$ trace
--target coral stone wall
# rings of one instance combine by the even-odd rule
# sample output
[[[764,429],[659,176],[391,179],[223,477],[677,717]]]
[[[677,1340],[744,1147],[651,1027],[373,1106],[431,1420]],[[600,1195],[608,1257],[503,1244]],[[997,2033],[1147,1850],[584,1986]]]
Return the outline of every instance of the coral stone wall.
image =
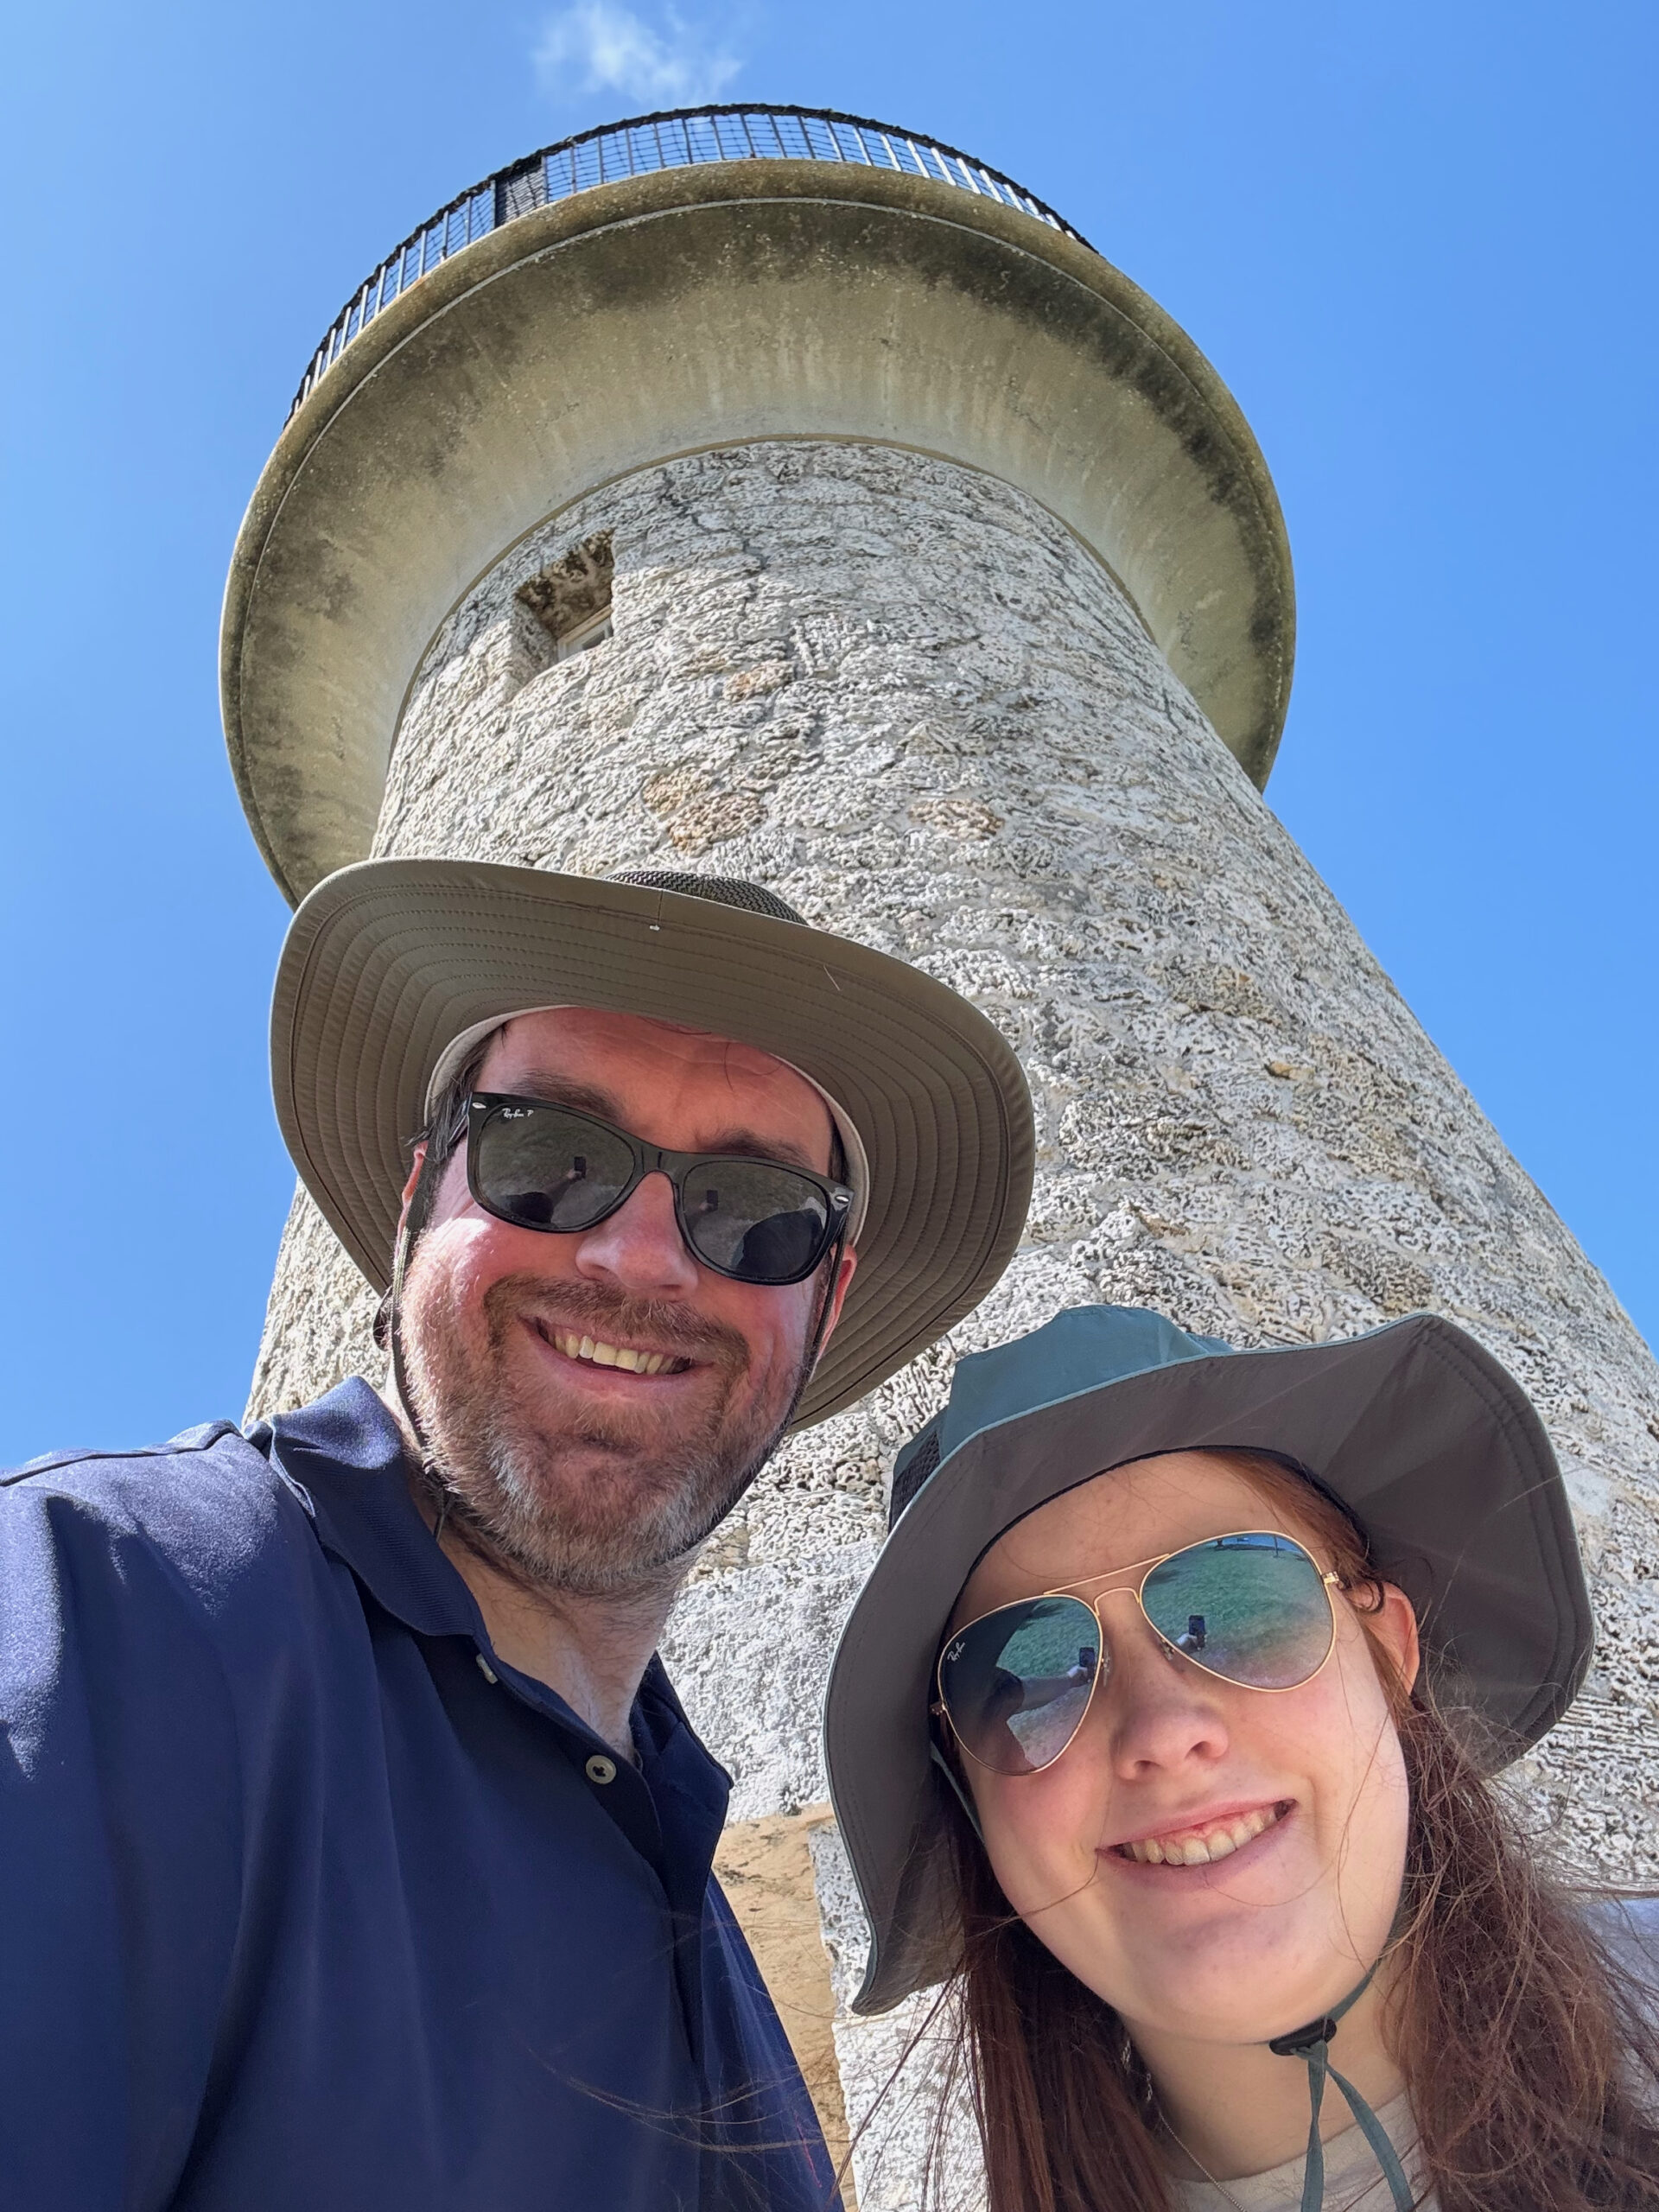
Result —
[[[593,493],[510,550],[444,625],[412,683],[391,769],[375,851],[474,856],[586,874],[663,866],[757,878],[818,923],[914,962],[972,997],[1009,1036],[1032,1082],[1040,1143],[1037,1191],[1023,1251],[980,1312],[864,1404],[786,1446],[720,1537],[671,1624],[668,1656],[689,1707],[735,1776],[734,1820],[793,1812],[823,1797],[817,1711],[835,1630],[871,1557],[893,1449],[943,1399],[950,1359],[1090,1300],[1144,1303],[1242,1344],[1319,1340],[1427,1306],[1471,1327],[1531,1390],[1560,1449],[1592,1567],[1603,1643],[1586,1697],[1518,1778],[1577,1863],[1659,1881],[1659,1374],[1624,1313],[1418,1026],[1332,898],[1167,669],[1111,575],[1049,512],[1000,482],[906,450],[780,441],[683,458]],[[253,1397],[259,1409],[300,1400],[363,1363],[372,1301],[303,1198],[286,1236]],[[548,639],[515,594],[578,544],[608,531],[614,561],[613,637],[597,649],[548,666]],[[867,2134],[856,2166],[864,2210],[914,2204],[926,2100],[898,2095]],[[842,1997],[857,1980],[858,1918],[832,1830],[813,1830],[820,1895]],[[849,2118],[855,2126],[894,2048],[894,2027],[842,2022],[836,2031]]]

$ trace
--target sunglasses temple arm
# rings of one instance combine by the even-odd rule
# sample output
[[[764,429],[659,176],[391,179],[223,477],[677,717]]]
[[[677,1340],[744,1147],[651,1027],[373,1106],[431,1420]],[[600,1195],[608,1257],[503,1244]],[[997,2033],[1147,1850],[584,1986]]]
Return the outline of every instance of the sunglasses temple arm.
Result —
[[[970,1796],[959,1778],[942,1753],[937,1741],[930,1741],[930,1757],[932,1762],[944,1776],[963,1811],[976,1836],[982,1845],[984,1839],[979,1818]]]

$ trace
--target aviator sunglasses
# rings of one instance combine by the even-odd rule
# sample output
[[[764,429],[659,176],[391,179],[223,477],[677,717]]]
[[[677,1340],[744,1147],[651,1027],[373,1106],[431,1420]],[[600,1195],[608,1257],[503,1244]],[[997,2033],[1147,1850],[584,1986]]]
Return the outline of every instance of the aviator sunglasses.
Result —
[[[1110,1676],[1111,1658],[1103,1643],[1100,1608],[1109,1596],[1131,1596],[1168,1654],[1180,1653],[1212,1676],[1239,1687],[1276,1693],[1300,1688],[1319,1675],[1335,1645],[1334,1589],[1344,1586],[1339,1575],[1323,1570],[1299,1542],[1277,1532],[1230,1532],[998,1608],[968,1623],[947,1638],[938,1662],[936,1714],[943,1714],[962,1749],[979,1764],[1007,1776],[1035,1773],[1055,1763],[1076,1738],[1097,1688]],[[1138,1583],[1085,1599],[1073,1592],[1144,1568]]]
[[[503,1094],[473,1093],[468,1102],[467,1168],[469,1190],[480,1208],[513,1226],[552,1233],[578,1232],[593,1228],[619,1209],[649,1173],[661,1172],[671,1183],[679,1230],[694,1258],[717,1274],[750,1284],[784,1287],[810,1276],[844,1229],[854,1194],[847,1186],[804,1169],[757,1157],[664,1151],[586,1113],[550,1102]]]

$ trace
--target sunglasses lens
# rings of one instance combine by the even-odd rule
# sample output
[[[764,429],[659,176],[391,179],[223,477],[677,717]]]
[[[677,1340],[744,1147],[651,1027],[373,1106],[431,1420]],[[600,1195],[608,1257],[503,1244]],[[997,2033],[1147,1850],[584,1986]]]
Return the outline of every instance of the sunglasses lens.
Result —
[[[1329,1654],[1334,1634],[1332,1608],[1319,1568],[1304,1548],[1287,1537],[1266,1532],[1224,1535],[1181,1550],[1151,1571],[1141,1591],[1142,1605],[1154,1629],[1173,1647],[1186,1653],[1210,1671],[1242,1686],[1262,1689],[1294,1688],[1314,1675]]]
[[[631,1150],[603,1126],[561,1107],[516,1103],[491,1109],[472,1134],[470,1174],[474,1196],[490,1212],[518,1226],[544,1230],[573,1231],[590,1227],[614,1208],[633,1174]]]
[[[947,1642],[939,1669],[941,1701],[959,1742],[980,1763],[1005,1775],[1029,1774],[1052,1764],[1070,1744],[1082,1721],[1101,1662],[1099,1626],[1091,1608],[1074,1597],[1029,1599],[1004,1607],[973,1624]]]
[[[760,1160],[729,1159],[699,1162],[683,1175],[681,1193],[682,1215],[688,1240],[696,1255],[722,1273],[754,1284],[781,1285],[802,1280],[823,1255],[830,1226],[829,1202],[817,1185],[784,1167]]]

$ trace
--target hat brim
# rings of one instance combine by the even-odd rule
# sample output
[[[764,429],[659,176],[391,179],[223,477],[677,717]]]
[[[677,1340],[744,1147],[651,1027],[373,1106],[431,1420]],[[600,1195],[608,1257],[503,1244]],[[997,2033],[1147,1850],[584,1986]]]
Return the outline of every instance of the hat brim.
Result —
[[[988,1544],[1021,1516],[1103,1470],[1157,1453],[1190,1448],[1255,1448],[1295,1459],[1346,1504],[1369,1535],[1378,1572],[1406,1592],[1419,1615],[1427,1679],[1470,1751],[1489,1771],[1508,1763],[1554,1724],[1576,1692],[1592,1654],[1592,1619],[1564,1484],[1546,1433],[1521,1388],[1470,1336],[1438,1315],[1415,1315],[1347,1342],[1192,1358],[1123,1377],[979,1430],[939,1464],[899,1519],[849,1618],[834,1662],[825,1707],[826,1758],[832,1800],[872,1929],[871,1954],[855,2012],[878,2013],[951,1971],[957,1940],[948,1862],[939,1846],[928,1717],[936,1650],[963,1583]]]
[[[472,1026],[549,1003],[602,1007],[727,1036],[791,1061],[844,1106],[861,1134],[872,1174],[856,1272],[839,1324],[798,1408],[795,1427],[821,1421],[861,1398],[972,1310],[1001,1274],[1018,1243],[1029,1201],[1035,1147],[1029,1095],[1016,1058],[992,1024],[956,993],[904,963],[810,926],[655,888],[480,862],[416,859],[365,861],[327,877],[297,909],[282,956],[272,1005],[272,1078],[278,1122],[303,1182],[362,1273],[379,1290],[387,1287],[410,1140],[422,1125],[429,1080],[447,1046]]]

